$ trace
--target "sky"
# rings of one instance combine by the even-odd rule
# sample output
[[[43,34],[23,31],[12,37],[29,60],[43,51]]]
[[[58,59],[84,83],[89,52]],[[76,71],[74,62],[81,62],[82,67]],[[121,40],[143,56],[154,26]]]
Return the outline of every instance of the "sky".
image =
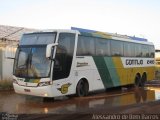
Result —
[[[116,33],[126,35],[134,36],[149,39],[147,40],[154,43],[156,49],[160,49],[160,0],[0,0],[0,25],[7,25],[14,26],[31,28],[40,29],[70,29],[70,27],[77,27],[94,30],[112,33]]]

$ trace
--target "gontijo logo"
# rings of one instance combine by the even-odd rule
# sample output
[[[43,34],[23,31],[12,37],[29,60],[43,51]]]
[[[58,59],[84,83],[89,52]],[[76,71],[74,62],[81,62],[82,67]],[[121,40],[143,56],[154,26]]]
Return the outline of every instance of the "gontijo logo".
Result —
[[[64,84],[60,87],[62,88],[56,88],[60,91],[61,91],[62,94],[66,94],[68,91],[68,89],[71,84],[72,83],[66,83],[68,84]]]
[[[122,63],[124,68],[135,67],[144,67],[149,66],[147,67],[151,66],[154,66],[155,63],[154,58],[121,58]]]

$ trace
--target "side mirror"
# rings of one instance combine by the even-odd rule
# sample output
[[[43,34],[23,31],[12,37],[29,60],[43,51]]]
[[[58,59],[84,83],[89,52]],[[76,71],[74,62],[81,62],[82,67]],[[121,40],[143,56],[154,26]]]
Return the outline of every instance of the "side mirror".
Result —
[[[50,58],[51,56],[51,55],[52,51],[51,53],[52,47],[59,45],[57,44],[59,43],[55,43],[53,44],[48,44],[46,48],[46,58]]]

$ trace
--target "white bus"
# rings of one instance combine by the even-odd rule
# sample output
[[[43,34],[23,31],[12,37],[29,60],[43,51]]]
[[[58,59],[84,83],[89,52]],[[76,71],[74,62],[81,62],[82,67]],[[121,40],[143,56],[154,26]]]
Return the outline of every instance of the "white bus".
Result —
[[[89,92],[99,90],[125,85],[134,84],[137,86],[144,86],[146,81],[154,79],[155,66],[154,55],[154,45],[150,42],[145,39],[115,34],[105,33],[96,31],[77,28],[73,28],[70,30],[58,30],[48,31],[29,33],[24,34],[21,39],[16,54],[14,63],[13,76],[13,83],[14,89],[16,93],[36,96],[47,97],[53,97],[76,94],[78,96],[87,96]]]

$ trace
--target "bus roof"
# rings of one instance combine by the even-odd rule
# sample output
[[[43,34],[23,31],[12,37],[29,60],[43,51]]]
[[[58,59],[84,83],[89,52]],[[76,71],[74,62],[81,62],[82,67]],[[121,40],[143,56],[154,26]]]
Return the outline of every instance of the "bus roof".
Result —
[[[71,30],[76,30],[80,32],[80,34],[90,36],[105,38],[109,39],[113,39],[123,41],[138,43],[145,44],[153,45],[153,43],[148,41],[147,39],[143,38],[136,37],[134,36],[122,35],[115,33],[102,32],[93,30],[86,29],[74,27],[71,27]]]
[[[143,38],[136,37],[134,36],[122,35],[115,33],[110,33],[97,31],[93,30],[85,29],[81,28],[71,27],[72,30],[78,30],[80,33],[84,34],[82,33],[88,33],[99,36],[104,37],[104,36],[108,37],[106,36],[111,37],[118,37],[125,38],[133,40],[142,41],[149,41],[147,39]]]
[[[148,41],[147,39],[143,38],[136,37],[134,36],[122,35],[115,33],[102,32],[93,30],[86,29],[74,27],[71,27],[71,30],[65,29],[56,29],[42,30],[35,32],[29,32],[24,34],[34,34],[38,33],[51,32],[65,32],[74,33],[78,33],[82,35],[89,36],[98,37],[102,38],[113,39],[123,41],[138,43],[145,44],[153,45],[153,43]]]

